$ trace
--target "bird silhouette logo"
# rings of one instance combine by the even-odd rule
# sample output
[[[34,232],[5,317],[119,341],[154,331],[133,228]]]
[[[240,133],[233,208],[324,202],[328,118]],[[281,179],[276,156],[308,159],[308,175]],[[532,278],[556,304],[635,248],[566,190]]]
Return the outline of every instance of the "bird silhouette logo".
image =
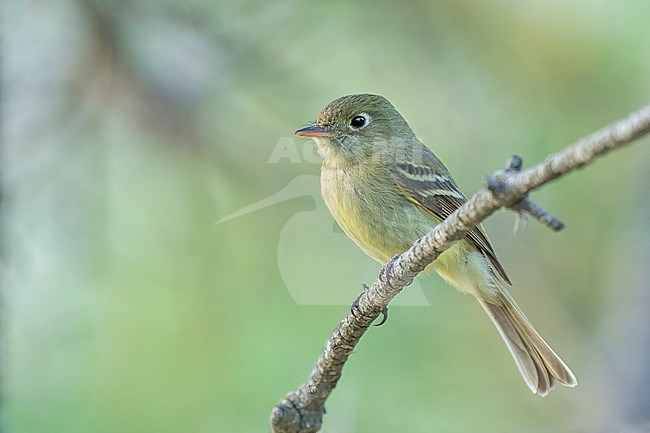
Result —
[[[374,281],[378,277],[379,264],[361,253],[357,246],[339,229],[320,196],[319,177],[314,175],[302,175],[292,179],[285,187],[276,193],[223,217],[217,224],[222,224],[234,219],[289,200],[306,196],[312,197],[314,204],[313,209],[298,212],[288,219],[281,231],[277,248],[277,264],[282,279],[290,295],[299,305],[349,305],[355,294],[359,292],[361,283]],[[430,306],[430,304],[417,280],[391,304],[405,306]]]

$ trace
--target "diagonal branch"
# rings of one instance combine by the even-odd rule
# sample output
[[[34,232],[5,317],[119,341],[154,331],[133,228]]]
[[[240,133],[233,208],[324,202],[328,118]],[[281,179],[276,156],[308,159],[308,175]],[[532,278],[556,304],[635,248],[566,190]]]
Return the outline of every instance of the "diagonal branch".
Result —
[[[487,187],[477,192],[461,207],[431,231],[421,238],[407,251],[394,257],[382,268],[378,279],[360,294],[351,312],[342,319],[326,343],[324,349],[307,381],[298,389],[290,393],[273,408],[270,420],[274,433],[314,433],[320,430],[325,409],[324,404],[340,378],[345,363],[363,334],[394,297],[443,252],[498,209],[504,207],[520,212],[529,212],[538,219],[552,223],[551,227],[559,222],[528,199],[528,193],[561,176],[589,164],[599,156],[628,143],[650,131],[650,104],[625,118],[601,129],[557,153],[550,155],[542,162],[521,172],[521,161],[513,158],[508,169],[498,171],[488,178]]]

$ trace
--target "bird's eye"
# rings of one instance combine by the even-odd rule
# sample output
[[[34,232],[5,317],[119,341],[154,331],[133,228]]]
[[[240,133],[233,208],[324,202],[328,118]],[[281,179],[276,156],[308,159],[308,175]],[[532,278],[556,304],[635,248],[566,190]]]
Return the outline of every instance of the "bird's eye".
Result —
[[[368,121],[367,117],[364,115],[357,115],[353,117],[352,117],[349,124],[352,129],[359,130],[363,128],[367,125]]]

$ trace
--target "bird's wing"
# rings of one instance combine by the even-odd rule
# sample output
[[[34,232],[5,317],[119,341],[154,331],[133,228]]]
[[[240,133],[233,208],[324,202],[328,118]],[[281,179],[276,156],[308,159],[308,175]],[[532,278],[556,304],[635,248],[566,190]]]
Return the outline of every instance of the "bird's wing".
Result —
[[[461,192],[444,166],[434,155],[427,152],[421,162],[417,164],[408,162],[397,162],[390,169],[394,176],[397,187],[407,199],[429,212],[441,221],[445,219],[468,200],[466,196]],[[478,225],[465,236],[490,262],[501,278],[507,283],[511,283],[503,267],[500,263],[482,227]]]

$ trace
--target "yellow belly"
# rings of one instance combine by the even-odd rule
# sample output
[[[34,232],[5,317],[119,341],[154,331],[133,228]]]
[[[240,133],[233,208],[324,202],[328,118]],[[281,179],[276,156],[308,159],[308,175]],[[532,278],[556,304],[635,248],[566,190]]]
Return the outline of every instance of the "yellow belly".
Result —
[[[391,185],[365,184],[362,189],[353,179],[339,179],[340,173],[323,173],[321,178],[323,196],[330,211],[341,228],[365,253],[383,265],[395,255],[402,253],[411,247],[415,241],[434,228],[438,221],[428,212],[406,199]],[[441,254],[426,270],[433,269],[451,285],[460,291],[485,299],[491,298],[497,287],[487,259],[468,242],[463,239]],[[343,173],[349,177],[350,173]]]

